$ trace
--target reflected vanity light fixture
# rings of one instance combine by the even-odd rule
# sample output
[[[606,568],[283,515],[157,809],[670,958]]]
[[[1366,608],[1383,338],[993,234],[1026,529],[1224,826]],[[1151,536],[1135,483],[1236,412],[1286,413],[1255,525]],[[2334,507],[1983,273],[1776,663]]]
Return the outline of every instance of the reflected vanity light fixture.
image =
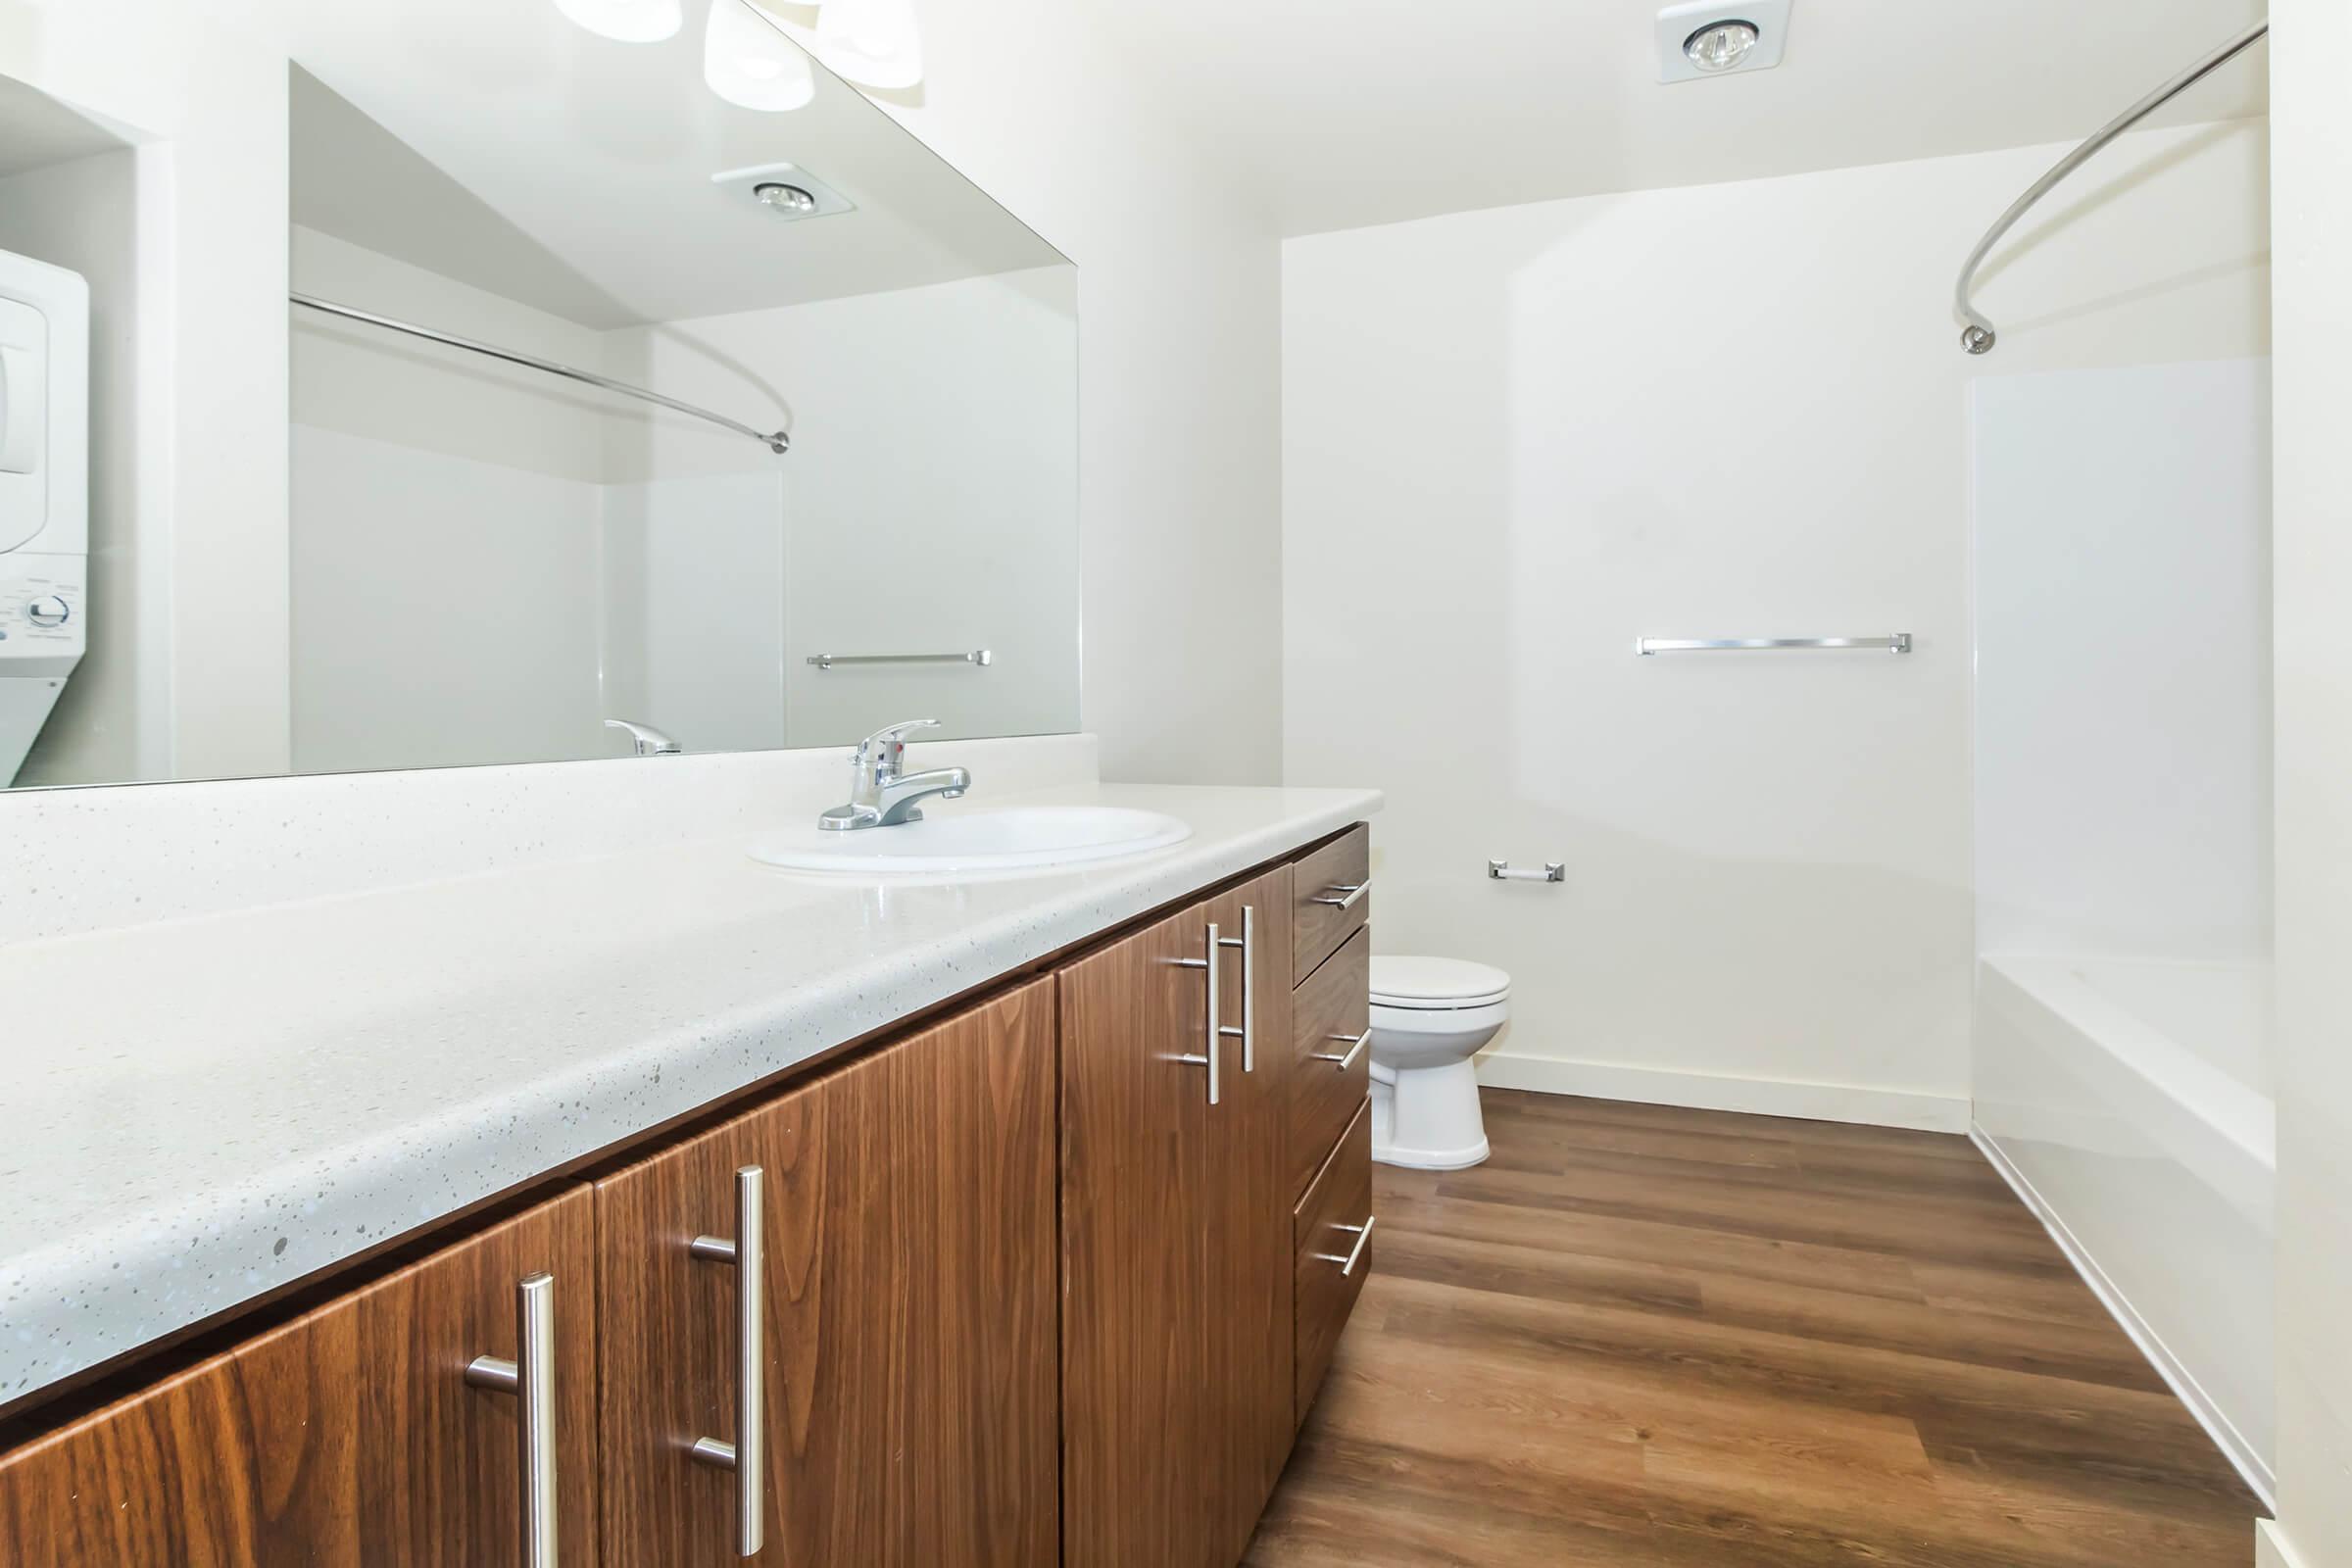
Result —
[[[835,74],[859,85],[884,90],[903,90],[919,84],[924,75],[920,32],[912,0],[823,0],[814,27],[793,21],[762,5],[758,10]]]
[[[680,0],[554,0],[558,10],[574,23],[604,38],[634,43],[664,41],[679,32],[683,20]]]
[[[816,89],[808,56],[742,0],[711,0],[705,40],[705,75],[709,87],[725,101],[747,109],[770,113],[797,110],[812,101]]]

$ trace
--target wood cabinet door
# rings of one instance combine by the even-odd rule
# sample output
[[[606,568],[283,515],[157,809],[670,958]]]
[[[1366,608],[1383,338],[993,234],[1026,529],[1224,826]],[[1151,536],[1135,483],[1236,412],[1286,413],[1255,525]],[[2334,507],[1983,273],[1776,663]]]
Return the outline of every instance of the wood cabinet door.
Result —
[[[553,1317],[554,1404],[554,1525],[562,1563],[597,1563],[596,1501],[594,1220],[591,1194],[579,1187],[0,1458],[0,1559],[17,1568],[245,1568],[255,1565],[495,1565],[522,1563],[523,1491],[517,1396],[467,1384],[466,1367],[476,1356],[521,1359],[517,1287],[529,1276],[549,1275]]]
[[[1291,1005],[1290,872],[1286,868],[1195,906],[1062,971],[1063,1497],[1066,1561],[1073,1565],[1230,1568],[1240,1558],[1287,1452],[1292,1434],[1291,1206],[1283,1161]],[[1212,1020],[1206,963],[1214,961],[1218,1009]],[[1210,1103],[1208,1058],[1216,1059],[1217,1099]]]
[[[1065,1560],[1074,1568],[1204,1568],[1218,1561],[1224,1457],[1209,1416],[1217,1371],[1211,1360],[1207,1262],[1209,1125],[1217,1109],[1208,1103],[1206,985],[1202,971],[1207,906],[1188,908],[1061,970],[1062,1485]]]
[[[1041,980],[863,1056],[760,1107],[596,1184],[602,1261],[605,1562],[616,1568],[683,1568],[738,1562],[738,1477],[692,1456],[698,1438],[744,1446],[737,1355],[737,1264],[693,1255],[697,1236],[737,1242],[738,1170],[762,1171],[763,1544],[754,1561],[818,1568],[855,1563],[863,1568],[1046,1568],[1058,1560],[1054,1274],[1054,985]]]
[[[1277,1481],[1293,1442],[1293,1192],[1287,1158],[1293,1032],[1291,867],[1281,867],[1210,902],[1222,941],[1248,930],[1251,952],[1225,948],[1219,997],[1230,1027],[1240,1027],[1245,997],[1250,1014],[1248,1041],[1228,1038],[1220,1105],[1210,1112],[1206,1242],[1214,1429],[1224,1468],[1218,1514],[1221,1529],[1214,1560],[1224,1565],[1239,1562]]]

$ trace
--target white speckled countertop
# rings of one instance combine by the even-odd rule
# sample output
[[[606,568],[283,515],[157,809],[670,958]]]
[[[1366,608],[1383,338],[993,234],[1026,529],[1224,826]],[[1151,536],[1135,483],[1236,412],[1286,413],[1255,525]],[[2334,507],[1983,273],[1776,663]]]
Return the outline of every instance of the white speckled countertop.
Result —
[[[680,1114],[1356,820],[1380,808],[1371,791],[1076,784],[990,804],[1104,804],[1166,811],[1192,824],[1193,837],[1162,852],[1050,874],[928,887],[793,875],[752,862],[742,835],[0,947],[8,1040],[0,1116],[0,1403],[8,1401]]]

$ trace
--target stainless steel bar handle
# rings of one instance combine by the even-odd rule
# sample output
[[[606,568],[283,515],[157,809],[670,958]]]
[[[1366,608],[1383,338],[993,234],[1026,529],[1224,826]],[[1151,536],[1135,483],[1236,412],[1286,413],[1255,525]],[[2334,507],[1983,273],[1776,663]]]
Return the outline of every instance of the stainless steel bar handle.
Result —
[[[738,1419],[737,1439],[731,1443],[709,1437],[698,1437],[690,1451],[694,1460],[734,1473],[737,1485],[737,1550],[744,1558],[758,1554],[764,1545],[764,1291],[763,1166],[746,1164],[735,1172],[737,1210],[735,1239],[698,1236],[690,1244],[690,1254],[698,1259],[731,1264],[736,1270]]]
[[[559,1514],[556,1381],[555,1282],[551,1273],[539,1272],[518,1281],[515,1298],[517,1359],[480,1355],[466,1366],[464,1377],[469,1386],[518,1396],[519,1558],[525,1568],[557,1568]]]
[[[1206,1023],[1204,1043],[1208,1078],[1207,1101],[1212,1107],[1221,1101],[1221,1003],[1220,966],[1217,961],[1220,946],[1219,927],[1214,921],[1206,925]]]
[[[1244,1012],[1244,1023],[1240,1028],[1220,1027],[1219,1034],[1224,1037],[1239,1037],[1243,1044],[1243,1069],[1246,1074],[1254,1071],[1254,909],[1249,906],[1243,906],[1244,933],[1242,938],[1217,941],[1212,948],[1235,948],[1241,950],[1243,957],[1242,1008]]]
[[[1357,884],[1332,884],[1327,891],[1344,895],[1339,898],[1319,897],[1309,901],[1314,904],[1345,909],[1352,906],[1369,889],[1371,882],[1368,877],[1364,882]]]
[[[1348,1069],[1366,1047],[1372,1030],[1368,1027],[1364,1032],[1352,1037],[1336,1034],[1328,1036],[1330,1040],[1346,1044],[1350,1048],[1343,1054],[1315,1054],[1311,1059],[1335,1062],[1338,1071],[1344,1072]]]
[[[1357,1238],[1347,1254],[1317,1253],[1318,1259],[1342,1264],[1343,1277],[1351,1275],[1363,1252],[1376,1222],[1376,1216],[1369,1216],[1361,1226],[1334,1225],[1334,1229],[1352,1234]]]
[[[1221,1102],[1220,1043],[1223,1031],[1220,1023],[1221,994],[1218,958],[1221,946],[1219,926],[1213,921],[1206,925],[1205,958],[1170,960],[1175,967],[1206,970],[1205,1043],[1203,1052],[1179,1055],[1172,1059],[1181,1063],[1207,1066],[1207,1102],[1212,1107]]]

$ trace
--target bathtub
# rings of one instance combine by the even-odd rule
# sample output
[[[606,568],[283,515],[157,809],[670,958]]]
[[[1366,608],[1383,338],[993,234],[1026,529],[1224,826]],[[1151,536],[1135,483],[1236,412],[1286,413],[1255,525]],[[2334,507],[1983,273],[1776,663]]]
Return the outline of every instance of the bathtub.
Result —
[[[2267,964],[1986,956],[1980,964],[1973,1076],[1974,1137],[2267,1503],[2274,1498],[2275,1382],[2273,1309],[2275,1150],[2271,971]]]

